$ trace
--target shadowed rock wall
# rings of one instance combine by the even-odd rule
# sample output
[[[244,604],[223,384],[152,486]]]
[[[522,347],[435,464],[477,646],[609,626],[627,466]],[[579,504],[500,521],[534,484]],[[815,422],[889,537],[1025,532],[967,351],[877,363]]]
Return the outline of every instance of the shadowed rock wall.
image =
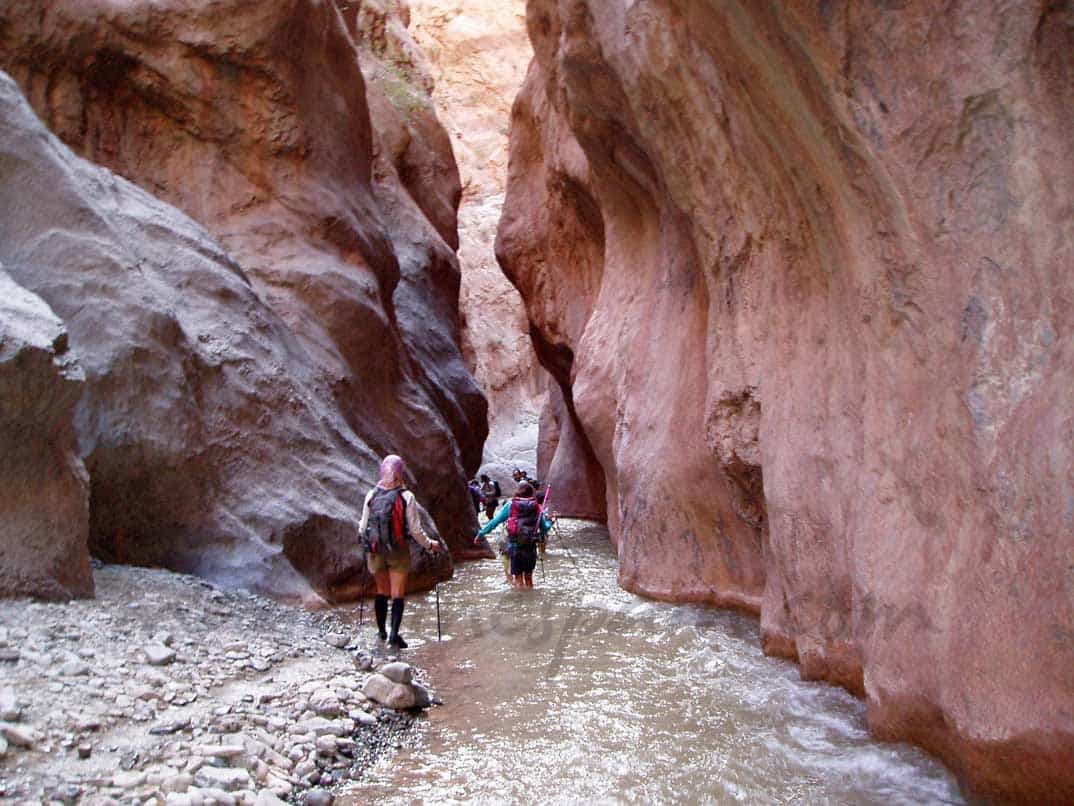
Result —
[[[800,661],[804,676],[838,682],[868,698],[870,725],[881,737],[913,740],[944,756],[973,791],[999,799],[1074,799],[1074,571],[1074,417],[1068,402],[1074,374],[1072,257],[1074,178],[1074,22],[1069,4],[792,2],[530,0],[527,19],[537,58],[513,112],[512,164],[497,254],[526,300],[538,354],[567,392],[606,479],[609,521],[618,544],[622,585],[661,598],[739,605],[760,612],[765,649]]]
[[[230,466],[211,428],[190,441],[159,438],[149,423],[137,439],[111,435],[125,450],[99,449],[88,461],[91,473],[91,540],[98,550],[129,561],[218,568],[201,544],[263,539],[292,559],[322,589],[355,584],[354,527],[364,491],[375,479],[375,461],[388,451],[403,454],[413,473],[416,491],[449,543],[465,555],[476,525],[463,480],[480,462],[485,405],[459,354],[454,214],[460,187],[448,143],[421,85],[402,73],[391,84],[364,81],[362,71],[400,30],[390,13],[374,3],[262,2],[58,2],[15,2],[0,10],[0,57],[48,125],[71,147],[179,207],[204,225],[221,246],[195,247],[249,288],[239,295],[233,289],[194,316],[219,318],[219,325],[269,316],[273,333],[257,371],[280,385],[253,409],[216,424],[255,453],[248,466]],[[193,378],[180,394],[155,378],[138,400],[168,423],[180,405],[203,411],[209,403],[197,397],[203,374],[220,375],[192,367]],[[200,290],[194,276],[171,283],[176,305],[189,305]],[[252,393],[257,384],[238,371],[221,385]],[[49,301],[65,321],[75,313],[65,291]],[[248,502],[242,507],[227,502],[221,486]],[[150,482],[162,495],[148,498],[140,492]],[[192,473],[186,463],[194,460],[212,470]],[[224,456],[195,448],[201,439]],[[167,351],[176,339],[156,332]],[[273,433],[255,450],[258,431]],[[252,337],[265,329],[251,322]],[[416,581],[430,581],[429,568]]]
[[[0,454],[0,520],[4,534],[0,546],[0,596],[29,596],[57,600],[94,595],[94,586],[87,545],[88,519],[88,476],[76,449],[72,419],[85,377],[68,347],[68,332],[42,299],[14,283],[6,271],[0,266]],[[11,81],[0,73],[0,81]]]

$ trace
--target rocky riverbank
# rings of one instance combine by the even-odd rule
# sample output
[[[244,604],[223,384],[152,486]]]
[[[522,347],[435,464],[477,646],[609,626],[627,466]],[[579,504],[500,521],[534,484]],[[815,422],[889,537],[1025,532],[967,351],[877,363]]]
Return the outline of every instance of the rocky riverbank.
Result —
[[[309,613],[253,594],[224,592],[197,578],[151,569],[109,565],[94,569],[97,599],[58,604],[9,599],[0,604],[0,799],[40,802],[124,803],[267,804],[281,799],[310,804],[331,803],[334,790],[355,779],[382,754],[402,747],[414,714],[379,707],[362,692],[376,658],[357,651],[359,632],[335,611]]]

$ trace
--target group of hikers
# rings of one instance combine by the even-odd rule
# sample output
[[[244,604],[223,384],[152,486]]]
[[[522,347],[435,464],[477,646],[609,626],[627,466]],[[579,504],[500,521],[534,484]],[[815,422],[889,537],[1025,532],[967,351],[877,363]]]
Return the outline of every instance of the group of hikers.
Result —
[[[415,540],[419,545],[436,553],[447,550],[442,542],[430,537],[423,527],[420,508],[413,493],[405,486],[405,462],[397,455],[388,455],[381,461],[379,482],[365,496],[359,529],[366,555],[367,567],[375,582],[374,610],[379,638],[395,648],[406,648],[407,644],[400,634],[410,562],[408,538]],[[516,484],[515,494],[501,505],[502,491],[500,485],[486,474],[470,481],[468,487],[478,516],[484,510],[487,521],[473,539],[478,546],[494,528],[506,523],[506,534],[497,545],[507,580],[517,589],[533,588],[533,573],[555,519],[547,510],[547,489],[542,495],[538,482],[520,468],[515,468],[511,476]],[[390,634],[388,630],[389,601],[391,607]]]

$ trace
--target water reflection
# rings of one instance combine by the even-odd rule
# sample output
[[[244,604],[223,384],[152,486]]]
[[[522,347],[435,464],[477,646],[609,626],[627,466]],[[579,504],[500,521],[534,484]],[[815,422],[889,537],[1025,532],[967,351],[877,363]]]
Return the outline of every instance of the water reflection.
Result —
[[[799,681],[797,667],[761,654],[755,620],[730,612],[646,602],[616,587],[614,558],[605,529],[576,521],[550,549],[536,591],[508,590],[498,562],[471,564],[457,570],[457,578],[439,588],[445,641],[437,643],[434,596],[413,597],[407,615],[409,658],[428,669],[445,706],[432,710],[414,749],[401,751],[391,763],[374,768],[369,781],[350,789],[347,803],[579,803],[962,803],[952,778],[938,763],[909,746],[876,743],[867,736],[863,705],[840,689]]]

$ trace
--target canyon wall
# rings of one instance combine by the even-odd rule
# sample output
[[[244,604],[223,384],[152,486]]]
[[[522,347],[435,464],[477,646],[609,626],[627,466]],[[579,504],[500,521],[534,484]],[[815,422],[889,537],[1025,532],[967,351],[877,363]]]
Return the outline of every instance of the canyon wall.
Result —
[[[65,167],[68,159],[38,133],[26,137],[40,152],[8,165],[20,183],[6,188],[0,215],[7,228],[2,256],[16,280],[42,296],[70,329],[72,349],[86,360],[87,387],[77,420],[80,446],[90,474],[90,544],[108,559],[163,565],[299,598],[307,581],[326,596],[369,584],[355,560],[356,525],[364,492],[375,480],[378,457],[393,451],[407,458],[419,498],[457,557],[474,553],[469,538],[477,526],[463,481],[480,464],[486,406],[458,350],[458,266],[454,254],[458,172],[420,76],[383,61],[411,48],[400,12],[373,2],[133,2],[55,0],[43,3],[16,2],[0,9],[0,66],[10,70],[36,111],[66,145],[182,210],[203,227],[109,173]],[[450,574],[450,561],[420,559],[416,583]],[[45,191],[62,188],[61,201]]]
[[[458,211],[460,244],[458,253],[462,277],[460,311],[463,319],[462,346],[468,365],[489,400],[489,432],[481,469],[511,489],[510,472],[517,465],[533,471],[536,465],[537,427],[547,383],[529,340],[524,306],[518,293],[496,264],[493,246],[504,199],[507,170],[509,112],[533,53],[525,30],[525,0],[410,0],[410,31],[423,52],[425,71],[434,80],[432,93],[440,118],[450,134],[462,181],[462,195]]]
[[[867,698],[870,727],[882,738],[913,740],[945,758],[972,794],[995,800],[1074,800],[1074,415],[1068,401],[1074,382],[1074,220],[1069,199],[1074,198],[1074,14],[1068,4],[808,2],[529,0],[527,22],[536,57],[513,111],[508,191],[497,240],[497,256],[525,299],[536,352],[560,385],[603,477],[623,586],[657,598],[729,605],[759,612],[765,651],[799,660],[803,677],[834,681]]]
[[[4,457],[0,469],[0,520],[3,524],[4,538],[0,543],[0,596],[32,596],[52,600],[64,600],[76,596],[93,596],[94,586],[87,548],[88,518],[88,476],[76,450],[73,423],[74,408],[83,389],[84,374],[68,348],[69,340],[66,328],[42,299],[16,284],[0,265],[0,451]],[[2,98],[4,77],[0,76],[0,94]]]

